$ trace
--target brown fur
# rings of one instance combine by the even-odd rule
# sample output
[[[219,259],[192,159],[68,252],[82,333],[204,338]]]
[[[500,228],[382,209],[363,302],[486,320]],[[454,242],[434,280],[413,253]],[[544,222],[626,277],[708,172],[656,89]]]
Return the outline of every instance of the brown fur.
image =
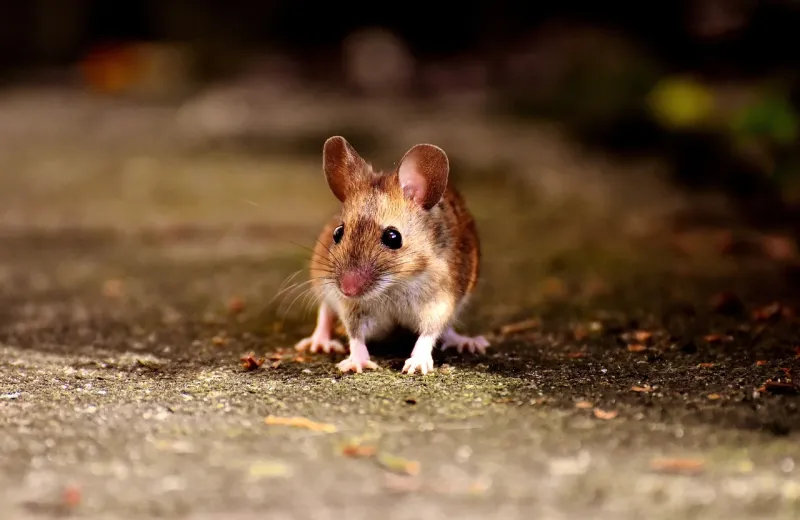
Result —
[[[474,290],[480,274],[480,245],[476,224],[463,198],[456,188],[448,184],[443,200],[439,203],[440,217],[429,223],[437,251],[448,258],[453,276],[452,283],[452,290],[461,297],[470,295]],[[368,236],[379,242],[380,236],[377,227],[358,221],[347,223],[342,220],[341,210],[323,228],[316,243],[310,266],[310,273],[315,287],[319,286],[330,271],[327,267],[331,265],[330,249],[334,246],[333,232],[336,227],[345,223],[346,234],[354,224],[364,239]],[[393,175],[377,174],[372,180],[370,188],[384,191]],[[409,263],[402,268],[416,274],[425,267],[419,259],[409,259]],[[360,240],[357,247],[374,248],[375,244]]]
[[[380,275],[375,283],[379,300],[372,302],[334,297],[338,305],[337,313],[351,332],[348,323],[354,326],[359,319],[388,303],[407,300],[417,302],[414,308],[424,308],[424,303],[445,300],[454,315],[463,299],[474,291],[479,275],[480,249],[476,225],[460,193],[448,182],[440,201],[431,203],[429,210],[409,198],[400,185],[398,170],[388,173],[374,172],[371,166],[360,158],[349,145],[339,143],[333,150],[335,161],[328,157],[325,164],[344,165],[349,169],[345,181],[338,171],[327,177],[332,190],[343,203],[340,213],[327,223],[320,234],[312,256],[310,272],[314,289],[328,295],[335,294],[335,287],[342,271],[362,268],[373,269]],[[387,226],[397,227],[403,237],[403,247],[393,251],[381,243],[381,235]],[[333,240],[333,229],[344,224],[344,237],[338,245]]]

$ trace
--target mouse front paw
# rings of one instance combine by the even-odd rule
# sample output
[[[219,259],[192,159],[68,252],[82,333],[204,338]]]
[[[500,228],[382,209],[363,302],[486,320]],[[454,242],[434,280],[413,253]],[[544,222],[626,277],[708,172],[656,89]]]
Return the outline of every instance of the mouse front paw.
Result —
[[[379,368],[377,364],[372,361],[368,358],[365,359],[351,354],[352,355],[337,365],[338,369],[343,372],[347,372],[352,371],[358,373],[362,373],[364,369],[370,369],[375,370]]]
[[[456,348],[458,353],[462,353],[465,348],[471,353],[476,353],[485,354],[487,348],[490,344],[488,340],[483,336],[472,337],[459,334],[452,329],[450,329],[443,334],[441,338],[441,350],[443,351],[449,348]]]
[[[302,339],[295,346],[295,350],[302,351],[308,350],[312,353],[316,353],[320,351],[328,354],[332,352],[344,353],[345,349],[342,343],[337,340],[331,339],[329,335],[313,334],[312,336]]]
[[[402,372],[410,374],[414,374],[417,369],[419,370],[420,374],[424,375],[426,374],[434,369],[434,363],[431,354],[425,355],[412,355],[405,363]]]

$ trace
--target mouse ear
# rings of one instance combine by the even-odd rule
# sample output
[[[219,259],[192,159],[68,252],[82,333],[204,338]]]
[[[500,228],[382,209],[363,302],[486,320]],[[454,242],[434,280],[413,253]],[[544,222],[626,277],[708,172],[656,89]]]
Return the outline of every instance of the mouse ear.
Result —
[[[449,173],[449,161],[447,156],[441,148],[430,144],[418,144],[408,150],[401,160],[398,169],[398,173],[400,185],[406,198],[414,201],[427,210],[438,204],[445,192]]]
[[[342,136],[333,136],[326,140],[323,149],[323,168],[329,187],[338,200],[344,203],[355,176],[360,174],[366,166],[365,162],[348,142]]]

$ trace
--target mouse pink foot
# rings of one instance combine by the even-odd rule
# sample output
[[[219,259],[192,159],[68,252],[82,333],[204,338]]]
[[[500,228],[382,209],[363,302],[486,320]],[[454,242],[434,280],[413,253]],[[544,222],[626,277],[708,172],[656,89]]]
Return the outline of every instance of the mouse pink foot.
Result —
[[[379,368],[377,364],[367,358],[368,359],[363,359],[357,356],[351,356],[336,365],[338,369],[343,372],[347,372],[352,371],[358,373],[362,373],[364,369],[368,369],[375,370]]]
[[[430,371],[433,371],[434,367],[434,363],[431,355],[430,354],[426,356],[424,355],[413,356],[406,360],[402,372],[410,374],[414,374],[416,370],[419,370],[420,374],[425,375]]]
[[[295,344],[295,349],[299,351],[309,350],[312,354],[320,351],[327,353],[335,352],[342,353],[346,351],[341,342],[333,339],[333,328],[335,316],[328,304],[322,303],[319,308],[316,327],[311,336],[303,339]]]
[[[295,349],[299,351],[303,351],[307,350],[313,353],[321,351],[327,354],[333,352],[342,353],[346,352],[345,347],[337,340],[331,339],[329,334],[318,334],[316,331],[312,336],[302,339],[295,345]]]
[[[338,369],[343,372],[353,371],[357,373],[362,373],[364,369],[370,369],[374,370],[379,368],[377,364],[371,361],[367,347],[363,341],[351,338],[350,343],[350,353],[349,357],[337,365]]]
[[[434,364],[432,356],[432,350],[435,343],[435,335],[424,335],[419,337],[411,354],[410,358],[406,360],[402,372],[413,375],[417,369],[423,376],[434,369]]]
[[[471,353],[477,352],[481,354],[485,354],[487,348],[490,344],[488,340],[482,336],[472,337],[458,334],[452,327],[442,334],[441,339],[442,344],[441,348],[443,351],[449,348],[455,348],[461,354],[465,348]]]

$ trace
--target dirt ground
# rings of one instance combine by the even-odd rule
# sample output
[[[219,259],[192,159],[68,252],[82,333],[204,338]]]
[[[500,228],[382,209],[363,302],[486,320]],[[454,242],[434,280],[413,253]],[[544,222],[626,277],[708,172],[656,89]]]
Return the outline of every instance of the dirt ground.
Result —
[[[800,513],[800,418],[796,388],[788,383],[800,368],[792,279],[783,265],[760,255],[726,255],[727,234],[709,231],[677,234],[668,224],[635,230],[624,202],[601,211],[576,199],[552,203],[515,177],[464,174],[458,181],[478,219],[486,256],[480,291],[463,320],[463,330],[490,335],[492,346],[487,355],[437,353],[435,374],[409,377],[398,372],[411,346],[404,340],[374,349],[381,370],[358,375],[337,373],[334,356],[297,356],[290,347],[313,328],[313,310],[298,292],[277,293],[291,275],[304,266],[318,227],[334,206],[314,156],[304,159],[230,151],[90,147],[74,143],[4,148],[0,196],[0,415],[0,506],[5,518],[189,518],[194,519],[327,518],[616,518],[797,518]],[[303,418],[333,426],[322,431],[264,423],[267,416]],[[239,359],[251,352],[265,361],[256,370],[245,370]]]

